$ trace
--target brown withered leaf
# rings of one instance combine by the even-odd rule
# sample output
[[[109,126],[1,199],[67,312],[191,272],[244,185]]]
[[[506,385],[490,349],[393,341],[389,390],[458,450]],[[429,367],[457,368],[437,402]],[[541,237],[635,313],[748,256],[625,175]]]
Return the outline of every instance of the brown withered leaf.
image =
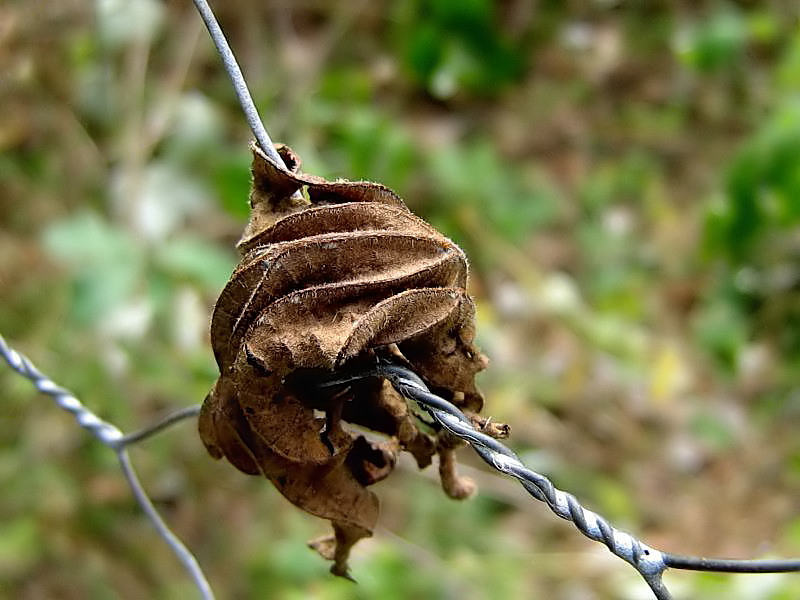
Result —
[[[473,381],[487,361],[474,344],[474,305],[467,293],[467,259],[459,247],[409,211],[401,199],[385,186],[371,182],[330,181],[298,173],[299,160],[286,146],[279,149],[290,171],[275,165],[254,145],[251,219],[238,246],[242,258],[216,303],[211,323],[211,342],[221,375],[204,402],[199,423],[200,437],[213,457],[224,458],[244,473],[266,476],[288,500],[308,512],[331,521],[334,533],[310,544],[333,564],[331,572],[347,577],[347,559],[352,544],[373,532],[378,515],[378,500],[366,487],[390,475],[400,450],[410,452],[422,468],[438,453],[444,491],[453,498],[466,498],[475,486],[457,475],[454,451],[458,441],[443,433],[431,434],[421,429],[402,397],[386,381],[364,380],[328,393],[308,383],[316,377],[388,354],[407,363],[431,388],[458,406],[479,423],[483,400]],[[386,441],[374,443],[347,426],[348,422],[384,435]],[[491,430],[508,433],[501,425]]]

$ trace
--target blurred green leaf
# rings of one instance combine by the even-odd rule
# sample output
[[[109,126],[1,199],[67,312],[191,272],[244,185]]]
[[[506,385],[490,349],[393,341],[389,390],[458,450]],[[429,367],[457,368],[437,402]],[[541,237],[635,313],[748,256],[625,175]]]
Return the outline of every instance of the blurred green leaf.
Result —
[[[18,576],[31,566],[37,559],[40,529],[33,515],[17,518],[5,524],[3,534],[0,538],[0,574],[4,579]]]
[[[720,298],[707,303],[696,313],[693,326],[698,341],[704,349],[717,359],[728,372],[732,372],[736,369],[739,352],[748,338],[747,321],[734,304]]]
[[[510,40],[497,25],[496,7],[487,0],[437,0],[433,2],[413,2],[406,6],[402,20],[398,21],[395,37],[399,40],[410,71],[435,97],[448,98],[463,90],[473,94],[483,95],[492,94],[521,75],[525,63],[523,46]]]
[[[222,206],[228,214],[244,223],[249,216],[250,209],[249,200],[250,186],[249,153],[241,152],[232,152],[221,155],[214,165],[212,178],[215,191]]]
[[[466,209],[471,209],[498,234],[513,243],[519,243],[537,229],[550,221],[556,214],[557,193],[543,181],[532,177],[524,178],[515,170],[505,165],[493,147],[487,141],[481,140],[463,146],[432,153],[428,163],[433,190],[439,200],[435,208],[436,212],[455,216]],[[472,178],[466,174],[476,174]]]
[[[98,31],[103,42],[112,47],[119,48],[134,41],[145,41],[156,36],[164,22],[165,14],[163,5],[154,0],[144,0],[132,3],[121,0],[97,0],[96,4],[98,20]]]
[[[96,323],[133,295],[140,282],[144,267],[144,253],[142,247],[128,233],[113,227],[94,213],[84,212],[65,220],[55,222],[46,229],[43,236],[43,244],[53,259],[72,269],[74,301],[72,305],[73,315],[78,323]]]
[[[748,37],[747,23],[741,15],[731,7],[727,6],[714,13],[706,19],[695,22],[687,30],[682,33],[682,38],[679,43],[679,56],[689,66],[703,73],[713,72],[718,70],[736,65],[743,54]]]
[[[155,250],[155,259],[158,266],[165,270],[172,279],[177,281],[186,280],[190,281],[213,293],[217,292],[222,289],[229,278],[236,263],[235,258],[232,251],[226,251],[205,241],[187,236],[181,236],[167,241]]]
[[[776,228],[790,227],[800,222],[800,171],[796,166],[800,160],[800,99],[791,99],[777,110],[751,140],[740,151],[730,167],[727,179],[727,202],[723,209],[714,214],[709,225],[711,238],[722,244],[721,249],[735,260],[742,261],[759,241],[763,237],[774,235]]]
[[[710,412],[699,410],[694,416],[691,426],[695,435],[715,451],[723,451],[730,448],[735,441],[736,435],[726,423],[716,415]]]

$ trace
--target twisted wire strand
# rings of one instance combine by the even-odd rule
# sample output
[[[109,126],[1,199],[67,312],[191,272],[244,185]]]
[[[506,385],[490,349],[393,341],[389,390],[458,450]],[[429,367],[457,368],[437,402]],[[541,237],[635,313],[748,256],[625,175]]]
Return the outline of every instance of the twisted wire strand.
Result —
[[[104,421],[87,408],[68,390],[58,385],[43,373],[25,356],[10,347],[0,334],[0,353],[11,368],[34,384],[37,390],[53,398],[58,406],[72,415],[78,424],[107,446],[116,449],[124,435],[116,426]]]
[[[377,364],[356,372],[343,373],[321,384],[320,387],[337,386],[368,377],[383,377],[403,396],[412,400],[428,412],[442,427],[453,435],[467,442],[485,462],[498,471],[516,478],[533,497],[545,503],[557,516],[574,523],[579,531],[594,541],[602,542],[614,554],[632,565],[642,576],[658,600],[671,600],[671,595],[660,578],[667,567],[662,553],[648,546],[629,534],[613,527],[603,518],[592,511],[583,508],[575,497],[558,489],[545,477],[527,468],[513,451],[497,440],[475,429],[466,415],[451,403],[431,392],[419,376],[411,370],[386,360],[382,360]]]
[[[143,487],[130,460],[127,450],[128,446],[143,440],[183,419],[197,414],[199,407],[191,407],[172,413],[165,418],[133,434],[127,436],[114,425],[101,419],[76,398],[69,390],[58,385],[42,372],[25,356],[9,346],[4,338],[0,333],[0,354],[10,367],[19,374],[33,383],[37,390],[51,397],[59,407],[71,414],[79,425],[115,452],[124,475],[138,504],[153,524],[158,534],[168,545],[187,571],[204,600],[214,600],[214,595],[205,575],[195,557],[175,534],[171,530],[155,508]]]
[[[368,377],[381,377],[387,379],[399,393],[424,409],[447,431],[468,443],[485,462],[498,471],[513,477],[535,498],[547,504],[554,514],[575,524],[576,528],[587,537],[603,544],[615,555],[629,563],[639,572],[658,600],[671,600],[671,595],[661,579],[667,568],[702,571],[749,573],[800,572],[800,559],[770,560],[743,560],[706,558],[671,554],[654,549],[630,534],[615,528],[600,515],[583,507],[573,495],[558,489],[546,477],[527,468],[516,454],[499,441],[475,429],[468,418],[454,405],[431,392],[421,378],[412,371],[389,360],[382,360],[377,364],[355,372],[343,372],[323,383],[321,387],[337,386]]]

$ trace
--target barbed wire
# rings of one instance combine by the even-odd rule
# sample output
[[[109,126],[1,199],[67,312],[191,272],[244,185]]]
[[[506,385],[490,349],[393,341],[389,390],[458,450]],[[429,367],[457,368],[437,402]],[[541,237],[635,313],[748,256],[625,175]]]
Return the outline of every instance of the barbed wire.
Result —
[[[703,571],[748,573],[800,572],[800,559],[768,560],[743,560],[708,558],[671,554],[654,549],[630,534],[615,528],[605,519],[596,513],[583,507],[574,496],[557,488],[548,478],[526,467],[515,453],[496,439],[475,429],[467,416],[451,403],[432,392],[418,375],[407,368],[388,359],[382,359],[373,366],[362,367],[360,371],[339,374],[322,383],[320,387],[340,386],[363,378],[378,377],[388,380],[402,396],[413,401],[431,415],[446,431],[468,443],[485,462],[499,472],[517,479],[532,496],[546,504],[554,514],[575,524],[576,528],[587,537],[603,544],[615,555],[632,565],[640,574],[653,592],[657,600],[671,600],[672,596],[661,578],[668,568]]]
[[[57,384],[35,366],[31,360],[8,345],[4,337],[0,333],[0,354],[9,366],[20,375],[32,382],[37,390],[51,397],[59,407],[71,414],[77,423],[102,443],[112,449],[116,455],[125,478],[138,504],[154,526],[158,534],[168,545],[187,571],[204,600],[214,600],[214,595],[203,571],[194,555],[171,530],[157,511],[140,481],[128,454],[128,446],[138,443],[184,419],[196,416],[199,412],[199,405],[185,408],[171,413],[152,424],[136,432],[126,435],[114,425],[102,419],[89,409],[67,389]]]

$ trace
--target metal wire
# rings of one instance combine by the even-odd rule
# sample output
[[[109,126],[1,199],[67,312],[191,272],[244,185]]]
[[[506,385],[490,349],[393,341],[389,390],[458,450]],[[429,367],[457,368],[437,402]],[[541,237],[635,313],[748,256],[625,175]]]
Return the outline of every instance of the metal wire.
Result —
[[[276,150],[270,137],[260,117],[240,68],[222,30],[206,0],[193,0],[196,7],[207,28],[216,47],[224,68],[228,74],[249,126],[263,152],[279,166],[285,167],[284,162]]]
[[[142,441],[160,432],[185,419],[195,417],[200,414],[201,406],[200,404],[179,409],[168,414],[157,421],[135,432],[125,435],[120,439],[119,443],[126,446]]]
[[[213,600],[214,596],[210,586],[196,558],[166,524],[153,505],[139,480],[128,455],[127,446],[145,439],[185,418],[196,415],[199,407],[190,407],[169,415],[165,418],[133,434],[127,436],[115,426],[101,419],[82,403],[68,390],[58,385],[43,373],[25,356],[10,347],[0,334],[0,354],[12,369],[33,383],[37,390],[51,397],[60,408],[72,414],[78,424],[115,452],[124,475],[139,505],[153,524],[158,534],[169,546],[189,574],[204,600]]]
[[[800,572],[800,559],[772,560],[735,560],[675,555],[651,548],[630,534],[615,528],[599,515],[583,507],[574,496],[558,489],[544,476],[526,467],[515,453],[497,440],[475,429],[468,418],[454,405],[431,392],[421,378],[405,367],[390,361],[382,361],[360,371],[339,373],[319,385],[323,387],[341,386],[360,379],[378,377],[387,379],[399,393],[428,412],[441,427],[469,444],[485,462],[500,472],[515,477],[533,497],[545,503],[557,516],[574,523],[577,529],[591,539],[602,543],[614,554],[629,563],[639,572],[658,600],[671,600],[672,596],[662,581],[662,574],[669,568],[704,571],[750,573]],[[190,575],[203,599],[213,600],[214,596],[209,584],[195,557],[169,528],[157,512],[140,482],[128,456],[127,447],[148,438],[180,421],[197,415],[199,406],[193,406],[181,409],[134,433],[125,435],[115,426],[99,418],[66,389],[58,385],[36,368],[28,358],[10,347],[0,334],[0,354],[15,371],[32,382],[39,391],[52,397],[58,406],[72,414],[78,424],[115,452],[125,477],[138,503]]]
[[[629,563],[639,572],[658,600],[671,600],[671,595],[661,579],[667,568],[692,570],[759,573],[800,571],[800,559],[759,561],[704,558],[664,553],[648,546],[630,534],[614,528],[601,516],[583,507],[574,496],[558,489],[544,476],[526,467],[515,453],[495,439],[474,429],[469,420],[459,409],[444,399],[432,393],[415,373],[400,365],[389,362],[382,362],[358,373],[340,374],[320,385],[334,386],[369,377],[384,377],[405,397],[414,401],[424,409],[447,431],[470,444],[485,462],[500,472],[516,478],[533,497],[547,504],[554,514],[575,524],[578,530],[592,540],[601,542],[615,555]],[[127,451],[128,446],[141,441],[183,420],[198,415],[199,405],[182,409],[139,431],[126,435],[114,425],[102,420],[84,405],[68,390],[58,385],[38,370],[28,358],[8,346],[0,334],[0,354],[15,371],[32,382],[39,391],[52,397],[58,406],[72,414],[78,424],[115,452],[124,475],[138,503],[192,578],[203,599],[214,600],[213,591],[195,557],[165,523],[153,505],[138,478]],[[279,166],[285,166],[262,122],[232,51],[211,9],[206,0],[192,0],[209,32],[231,81],[247,121],[262,151]]]
[[[603,543],[612,553],[632,565],[640,574],[653,592],[657,600],[671,600],[671,595],[661,578],[667,568],[704,571],[762,573],[800,571],[800,559],[776,560],[729,560],[676,555],[659,551],[645,544],[630,534],[615,528],[599,515],[583,507],[574,496],[558,489],[544,476],[526,467],[515,453],[497,440],[475,429],[468,418],[454,405],[431,392],[421,378],[412,371],[398,364],[383,360],[375,365],[356,372],[338,374],[321,385],[321,387],[337,386],[368,377],[381,377],[387,379],[400,394],[416,403],[425,410],[447,431],[468,443],[485,462],[500,472],[516,478],[533,497],[547,504],[553,513],[566,520],[573,522],[578,530],[592,540]]]
[[[800,571],[800,559],[749,560],[706,558],[665,553],[664,558],[666,567],[687,570],[714,572],[745,573],[769,573],[796,572]]]

